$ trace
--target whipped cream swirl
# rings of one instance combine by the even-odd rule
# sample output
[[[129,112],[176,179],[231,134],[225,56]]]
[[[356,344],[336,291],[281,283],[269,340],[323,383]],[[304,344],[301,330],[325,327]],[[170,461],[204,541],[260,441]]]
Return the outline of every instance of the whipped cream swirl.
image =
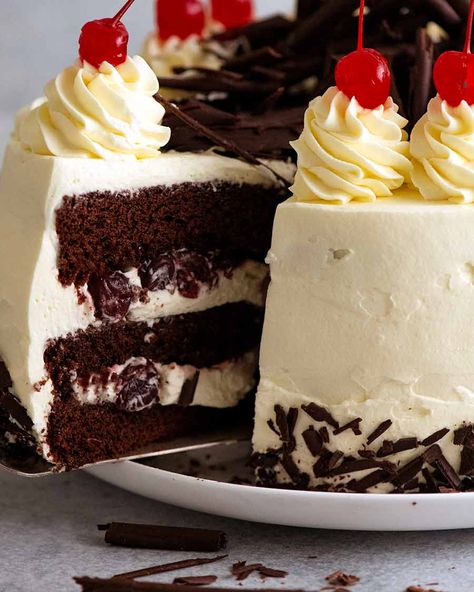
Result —
[[[14,135],[24,148],[36,154],[52,156],[109,159],[135,158],[140,159],[156,157],[161,149],[170,140],[170,129],[161,125],[165,110],[153,97],[160,90],[156,76],[144,60],[138,57],[130,58],[116,68],[105,61],[98,70],[87,63],[79,63],[65,70],[55,79],[48,83],[45,89],[46,96],[20,112],[17,119]]]
[[[411,135],[411,143],[410,148],[414,163],[414,168],[412,174],[412,182],[417,187],[424,198],[428,200],[447,200],[458,203],[474,203],[474,108],[464,101],[454,108],[437,96],[430,101],[427,112],[416,124]]]
[[[349,99],[333,86],[322,96],[312,101],[305,115],[305,126],[300,138],[291,144],[298,154],[298,170],[292,190],[296,201],[312,201],[325,200],[344,204],[352,200],[373,201],[381,197],[388,197],[410,177],[411,165],[409,158],[409,144],[404,129],[408,121],[398,114],[398,108],[390,98],[381,106],[373,110],[361,108],[356,99]]]
[[[216,42],[209,42],[203,43],[200,37],[192,35],[183,41],[177,37],[172,37],[161,43],[156,33],[151,33],[146,40],[143,51],[143,55],[158,76],[164,77],[173,76],[175,68],[195,68],[200,67],[213,70],[220,69],[226,58],[231,56],[231,51],[227,57],[222,47],[222,51],[217,51]]]

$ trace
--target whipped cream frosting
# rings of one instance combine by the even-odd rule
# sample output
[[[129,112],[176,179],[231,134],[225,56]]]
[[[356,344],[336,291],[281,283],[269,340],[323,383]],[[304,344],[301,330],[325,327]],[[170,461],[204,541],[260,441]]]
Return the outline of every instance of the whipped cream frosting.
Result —
[[[362,108],[355,98],[350,99],[333,86],[324,95],[313,100],[306,111],[304,129],[299,139],[292,144],[298,155],[298,170],[292,190],[295,200],[305,202],[323,200],[341,203],[346,203],[352,200],[363,201],[374,201],[378,198],[391,196],[410,176],[409,144],[404,129],[408,121],[399,115],[397,106],[389,97],[384,105],[372,110]]]
[[[474,203],[474,108],[464,101],[454,108],[437,96],[430,101],[427,112],[416,124],[411,135],[410,148],[414,163],[412,174],[412,182],[417,187],[424,198],[428,200],[447,200],[459,203]]]
[[[170,140],[170,129],[161,124],[166,110],[152,98],[160,90],[156,75],[141,57],[136,56],[115,67],[105,61],[98,70],[87,63],[78,62],[65,70],[46,85],[44,97],[21,111],[17,117],[14,136],[25,149],[39,155],[67,157],[110,159],[144,159],[158,156],[161,148]]]
[[[226,58],[224,51],[219,45],[219,51],[213,51],[213,43],[204,44],[201,38],[195,35],[192,35],[183,41],[177,37],[171,37],[162,43],[155,33],[151,33],[146,39],[143,50],[143,55],[158,76],[166,77],[174,75],[174,68],[195,68],[200,67],[215,70],[219,70]]]

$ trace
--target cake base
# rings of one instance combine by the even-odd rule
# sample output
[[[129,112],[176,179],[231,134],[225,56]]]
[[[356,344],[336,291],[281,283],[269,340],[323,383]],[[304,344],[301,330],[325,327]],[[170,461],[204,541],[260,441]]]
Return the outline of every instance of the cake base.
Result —
[[[96,405],[81,405],[74,397],[64,401],[58,400],[54,403],[48,426],[47,443],[52,460],[59,468],[68,470],[106,460],[118,458],[132,454],[150,444],[204,431],[214,425],[221,425],[234,419],[243,412],[241,407],[223,410],[219,410],[201,407],[182,407],[177,405],[159,406],[136,413],[130,413],[122,411],[112,404]]]

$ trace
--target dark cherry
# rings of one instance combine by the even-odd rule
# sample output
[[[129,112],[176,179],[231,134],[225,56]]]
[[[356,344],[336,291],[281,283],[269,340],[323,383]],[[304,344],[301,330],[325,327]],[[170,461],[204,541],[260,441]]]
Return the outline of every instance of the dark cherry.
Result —
[[[468,19],[464,48],[463,52],[457,51],[449,51],[442,53],[435,63],[433,74],[435,86],[441,99],[446,101],[451,107],[456,107],[464,100],[470,105],[474,105],[474,56],[471,52],[471,42],[474,13],[474,1],[470,0]]]
[[[106,18],[92,21],[85,24],[82,29],[79,41],[79,55],[81,60],[87,62],[98,69],[104,61],[116,66],[124,63],[127,57],[129,36],[128,31],[121,21],[121,19],[128,10],[135,0],[129,0],[113,18]]]
[[[365,0],[360,0],[358,41],[357,50],[341,58],[336,67],[335,76],[337,87],[349,98],[355,98],[363,108],[372,109],[384,104],[389,96],[391,84],[391,75],[388,63],[382,54],[375,50],[363,48],[363,28],[365,4]]]
[[[119,409],[129,412],[138,412],[153,406],[159,402],[160,380],[160,376],[154,364],[147,359],[145,363],[142,362],[128,365],[123,371],[118,378],[117,385],[118,390],[116,404]]]
[[[107,276],[99,278],[95,277],[91,277],[88,284],[88,290],[94,303],[96,318],[109,321],[118,321],[124,318],[128,312],[134,296],[133,289],[129,282],[128,278],[121,272],[115,272]]]
[[[151,291],[158,291],[172,288],[175,281],[176,273],[175,258],[169,253],[163,255],[153,262],[149,261],[139,269],[139,273],[142,283],[142,287]]]

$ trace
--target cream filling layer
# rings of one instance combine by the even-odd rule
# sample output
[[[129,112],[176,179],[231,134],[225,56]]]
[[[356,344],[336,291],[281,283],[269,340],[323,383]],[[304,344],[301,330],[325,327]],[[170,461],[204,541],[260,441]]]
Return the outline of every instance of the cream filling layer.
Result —
[[[179,403],[181,394],[186,381],[193,380],[199,371],[196,388],[191,405],[197,405],[215,408],[224,408],[236,406],[243,397],[250,392],[255,385],[255,374],[257,366],[257,353],[253,351],[248,353],[236,360],[228,361],[212,367],[199,370],[193,366],[187,365],[152,363],[159,377],[159,405],[171,405]],[[93,374],[90,379],[89,385],[85,387],[76,382],[74,374],[71,378],[75,397],[83,404],[93,404],[114,403],[117,399],[118,394],[116,376],[120,376],[127,367],[133,364],[148,363],[145,358],[131,358],[124,364],[111,367],[107,378]]]

